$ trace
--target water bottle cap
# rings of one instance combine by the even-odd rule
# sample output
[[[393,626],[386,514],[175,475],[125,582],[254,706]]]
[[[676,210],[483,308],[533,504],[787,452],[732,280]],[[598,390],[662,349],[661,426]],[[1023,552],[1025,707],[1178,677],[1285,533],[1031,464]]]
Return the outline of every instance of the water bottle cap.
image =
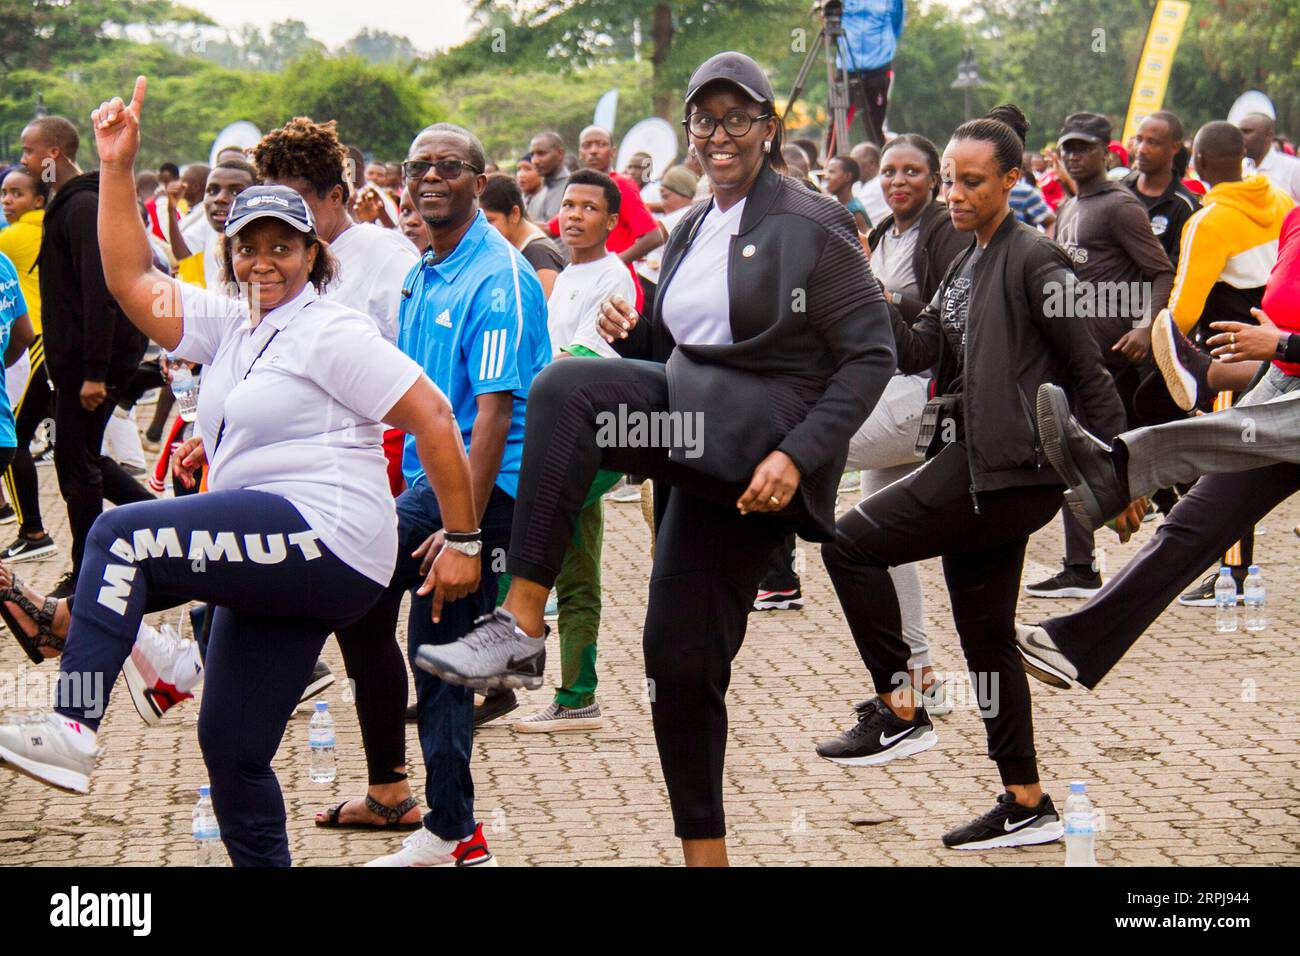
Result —
[[[1069,791],[1072,793],[1082,793],[1086,792],[1086,786],[1085,782],[1079,781],[1072,781],[1069,785]]]
[[[210,796],[210,785],[206,784],[200,786],[199,791],[199,796],[205,798]]]
[[[1231,576],[1232,569],[1226,566],[1222,566],[1219,570],[1220,577],[1227,575]]]
[[[324,701],[319,701],[315,703],[315,710],[318,712],[322,712],[327,711],[328,707],[328,703]]]
[[[1260,568],[1256,565],[1250,565],[1248,568],[1248,574],[1256,575],[1260,573]]]

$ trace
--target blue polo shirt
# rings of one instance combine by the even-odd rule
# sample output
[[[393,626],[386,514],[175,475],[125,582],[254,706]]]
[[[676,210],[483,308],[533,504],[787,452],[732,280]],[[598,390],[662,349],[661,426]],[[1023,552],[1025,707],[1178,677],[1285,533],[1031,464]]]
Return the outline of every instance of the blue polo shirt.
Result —
[[[7,350],[13,325],[16,319],[26,313],[28,309],[20,287],[17,271],[12,262],[5,253],[0,253],[0,357]],[[0,361],[0,449],[17,447],[15,419],[7,394],[4,364]]]
[[[430,249],[405,278],[399,313],[398,347],[422,366],[428,377],[449,397],[467,452],[477,412],[476,398],[481,394],[509,391],[513,394],[512,418],[496,485],[513,498],[516,494],[523,447],[526,397],[534,377],[548,363],[551,354],[544,292],[535,273],[520,253],[489,224],[481,210],[456,247],[440,262]],[[426,480],[412,436],[406,436],[402,466],[408,487]]]

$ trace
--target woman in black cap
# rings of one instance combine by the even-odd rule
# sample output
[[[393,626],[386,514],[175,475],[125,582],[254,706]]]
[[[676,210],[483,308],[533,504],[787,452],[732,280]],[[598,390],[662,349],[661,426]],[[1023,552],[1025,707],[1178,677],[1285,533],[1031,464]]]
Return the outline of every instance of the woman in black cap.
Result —
[[[63,649],[56,712],[0,728],[0,764],[64,789],[86,793],[98,753],[96,737],[108,690],[124,668],[136,708],[151,722],[186,693],[201,666],[207,669],[198,730],[223,840],[235,865],[289,865],[285,812],[271,760],[327,635],[364,614],[385,588],[397,556],[397,522],[381,445],[382,421],[416,436],[421,459],[452,527],[468,535],[477,531],[468,464],[449,403],[412,360],[384,340],[369,317],[318,295],[332,278],[333,262],[315,232],[310,209],[299,194],[284,186],[251,186],[238,195],[225,222],[222,259],[228,280],[246,290],[239,300],[176,281],[153,269],[144,227],[136,214],[133,175],[145,81],[140,77],[130,106],[115,98],[91,114],[100,158],[99,242],[108,289],[129,319],[165,349],[206,366],[196,419],[209,447],[209,492],[124,506],[103,513],[91,529],[77,592],[65,601],[44,600],[5,572],[4,615],[34,661]],[[193,600],[216,606],[205,662],[142,624],[143,615]],[[480,560],[449,547],[441,551],[421,592],[437,589],[432,611],[476,589]]]
[[[605,304],[601,332],[632,362],[568,359],[544,370],[531,388],[520,487],[507,568],[514,577],[503,606],[459,643],[421,648],[416,663],[449,681],[477,687],[540,685],[544,661],[543,606],[570,539],[585,490],[600,467],[648,476],[662,484],[655,497],[659,526],[643,639],[653,722],[676,828],[688,865],[726,863],[722,783],[727,727],[725,692],[767,557],[784,534],[794,529],[810,540],[828,540],[832,530],[836,491],[850,437],[867,416],[895,368],[887,307],[865,260],[852,218],[836,200],[809,191],[771,168],[782,144],[771,85],[755,62],[740,53],[722,53],[702,64],[689,81],[684,122],[693,152],[712,182],[713,200],[696,208],[674,229],[665,252],[653,315],[640,316],[621,298]]]

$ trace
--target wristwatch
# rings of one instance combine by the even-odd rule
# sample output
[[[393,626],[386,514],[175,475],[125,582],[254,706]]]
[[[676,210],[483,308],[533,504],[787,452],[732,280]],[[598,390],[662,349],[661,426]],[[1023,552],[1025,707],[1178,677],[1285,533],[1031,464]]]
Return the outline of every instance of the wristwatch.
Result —
[[[444,532],[444,542],[446,547],[470,557],[478,556],[482,551],[481,528],[471,532]]]
[[[1281,361],[1285,361],[1289,343],[1294,336],[1285,334],[1279,336],[1278,343],[1275,350],[1275,359]]]

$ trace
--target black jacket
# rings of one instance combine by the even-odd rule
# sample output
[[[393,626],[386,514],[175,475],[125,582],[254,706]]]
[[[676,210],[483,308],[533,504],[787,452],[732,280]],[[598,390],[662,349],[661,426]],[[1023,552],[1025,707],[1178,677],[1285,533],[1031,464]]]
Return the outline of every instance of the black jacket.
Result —
[[[921,298],[901,296],[901,302],[891,303],[908,322],[914,321],[932,299],[949,267],[970,245],[970,237],[958,231],[952,224],[946,206],[932,200],[922,213],[912,263]],[[870,232],[867,243],[874,253],[886,231],[893,228],[895,217],[891,214]]]
[[[47,369],[56,388],[79,388],[84,381],[101,381],[112,387],[123,387],[134,374],[147,346],[147,338],[125,317],[106,288],[97,236],[98,172],[90,172],[74,178],[57,191],[46,212],[38,262],[42,309],[42,328]]]
[[[1035,411],[1038,387],[1047,381],[1065,387],[1087,428],[1106,441],[1126,429],[1125,414],[1114,384],[1086,323],[1076,318],[1052,317],[1046,304],[1056,283],[1068,289],[1075,280],[1069,257],[1055,243],[1009,214],[991,239],[976,269],[970,294],[964,358],[956,354],[940,324],[939,309],[927,307],[914,324],[894,318],[900,370],[911,374],[936,366],[937,395],[948,394],[960,374],[965,441],[971,466],[971,494],[1019,486],[1061,484],[1044,455],[1038,434]],[[955,260],[941,284],[945,287],[966,257]]]
[[[887,308],[861,248],[852,216],[833,198],[814,193],[766,165],[746,198],[738,235],[732,238],[728,266],[732,345],[680,345],[681,352],[698,362],[726,366],[761,375],[769,398],[780,451],[789,455],[801,472],[797,530],[809,541],[832,540],[837,486],[846,460],[849,440],[870,413],[896,368]],[[701,203],[673,230],[664,253],[654,309],[618,347],[624,356],[665,362],[676,346],[660,314],[677,269],[712,203]],[[716,409],[742,427],[751,408]]]
[[[1176,272],[1178,265],[1181,235],[1186,222],[1200,207],[1199,198],[1184,186],[1181,180],[1175,176],[1155,203],[1147,207],[1153,233],[1160,242]],[[1147,206],[1146,199],[1139,191],[1137,183],[1140,173],[1135,170],[1121,181]]]

